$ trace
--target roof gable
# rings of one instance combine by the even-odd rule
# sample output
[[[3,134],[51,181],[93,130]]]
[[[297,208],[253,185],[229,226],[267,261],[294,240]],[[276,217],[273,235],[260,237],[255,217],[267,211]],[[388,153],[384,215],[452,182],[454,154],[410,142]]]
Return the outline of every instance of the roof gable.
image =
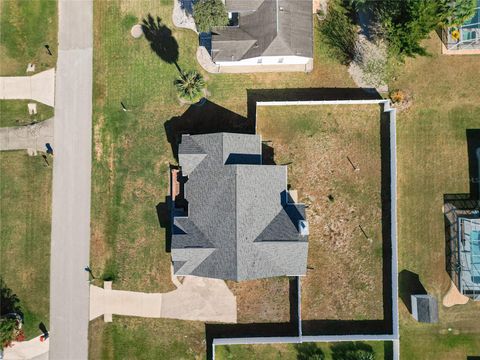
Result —
[[[216,27],[212,33],[212,60],[217,61],[235,61],[262,56],[294,56],[313,57],[313,25],[312,0],[264,0],[245,3],[240,0],[232,0],[227,3],[227,10],[240,13],[238,26]],[[244,9],[256,7],[254,11],[234,10],[235,8]]]
[[[237,280],[285,275],[302,274],[306,271],[306,236],[300,236],[297,227],[298,219],[306,218],[302,206],[287,204],[287,166],[261,165],[261,138],[257,135],[218,133],[216,134],[194,135],[186,144],[191,144],[191,140],[206,153],[205,158],[190,174],[185,184],[185,198],[188,203],[188,217],[176,217],[173,222],[175,226],[172,238],[172,258],[176,261],[186,261],[186,264],[177,263],[176,268],[184,276],[187,269],[191,275]],[[295,259],[296,265],[280,265],[275,257],[263,253],[266,248],[274,253],[281,252],[284,245],[298,247],[299,256]],[[214,249],[209,253],[198,252],[196,247]],[[270,247],[257,247],[257,242],[270,242]],[[182,158],[179,163],[183,170]],[[189,136],[184,134],[182,141]]]

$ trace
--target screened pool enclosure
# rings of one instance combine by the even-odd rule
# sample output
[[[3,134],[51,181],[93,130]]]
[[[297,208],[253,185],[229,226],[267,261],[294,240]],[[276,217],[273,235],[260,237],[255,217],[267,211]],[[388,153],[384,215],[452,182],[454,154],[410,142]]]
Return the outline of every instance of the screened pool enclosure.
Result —
[[[460,26],[454,26],[442,29],[441,35],[443,43],[448,50],[480,50],[480,0],[477,0],[475,13],[474,13],[473,17],[467,20]]]

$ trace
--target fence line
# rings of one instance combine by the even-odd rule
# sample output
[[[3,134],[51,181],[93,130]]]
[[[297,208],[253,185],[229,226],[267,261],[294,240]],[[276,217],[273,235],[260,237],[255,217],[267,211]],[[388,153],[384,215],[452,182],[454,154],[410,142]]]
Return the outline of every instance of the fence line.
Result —
[[[376,335],[321,335],[303,336],[302,331],[301,308],[301,282],[299,277],[297,277],[298,325],[298,336],[286,337],[255,337],[233,338],[214,338],[212,341],[212,360],[215,360],[215,345],[237,345],[283,343],[288,344],[294,343],[315,342],[371,341],[392,341],[393,347],[393,360],[400,360],[398,305],[398,254],[397,231],[397,165],[396,142],[396,109],[391,107],[390,100],[386,99],[376,99],[374,100],[321,100],[299,101],[263,101],[256,102],[256,106],[301,106],[338,105],[363,105],[374,104],[383,105],[383,111],[389,114],[389,137],[390,159],[390,197],[391,203],[390,207],[391,215],[391,273],[392,301],[392,334]]]

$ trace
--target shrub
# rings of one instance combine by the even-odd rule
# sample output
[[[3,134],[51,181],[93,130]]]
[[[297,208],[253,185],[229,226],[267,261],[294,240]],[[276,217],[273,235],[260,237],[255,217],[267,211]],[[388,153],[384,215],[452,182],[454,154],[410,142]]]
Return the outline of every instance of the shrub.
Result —
[[[0,319],[0,346],[2,349],[9,346],[10,345],[12,341],[16,339],[18,329],[17,328],[17,320],[13,318],[4,318]]]
[[[103,281],[112,281],[112,282],[118,279],[118,275],[117,266],[114,260],[110,259],[107,263],[105,267],[101,278],[102,278]]]
[[[331,55],[342,63],[347,64],[353,59],[355,51],[355,45],[357,36],[356,29],[349,15],[349,11],[338,0],[334,0],[329,3],[328,12],[325,20],[321,23],[320,30],[325,40],[331,51]]]
[[[224,26],[228,25],[229,21],[227,12],[225,6],[221,0],[199,0],[193,7],[193,15],[197,28],[199,32],[209,32],[213,27],[218,26]]]
[[[460,25],[466,20],[470,18],[474,15],[476,6],[476,0],[459,0],[455,1],[447,0],[439,0],[439,10],[442,17],[440,22],[443,25],[449,26],[454,25]]]
[[[189,102],[194,102],[199,100],[203,96],[203,92],[205,85],[204,79],[201,74],[193,70],[183,74],[176,79],[174,83],[180,98]]]
[[[390,92],[390,98],[393,103],[401,103],[406,100],[406,95],[403,91],[399,90],[395,90],[395,91]]]
[[[457,0],[453,2],[449,0],[383,0],[374,3],[374,11],[383,28],[384,35],[389,44],[389,50],[394,55],[404,56],[425,55],[427,51],[419,44],[423,39],[427,38],[430,32],[439,26],[450,24],[460,24],[474,14],[475,4],[475,0]]]

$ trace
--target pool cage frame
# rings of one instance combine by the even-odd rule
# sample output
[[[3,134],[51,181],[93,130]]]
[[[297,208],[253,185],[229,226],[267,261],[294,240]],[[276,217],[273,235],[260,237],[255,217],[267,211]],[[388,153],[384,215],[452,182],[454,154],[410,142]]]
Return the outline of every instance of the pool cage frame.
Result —
[[[480,274],[480,266],[473,264],[469,257],[471,257],[471,243],[466,244],[472,240],[466,237],[466,223],[474,224],[480,228],[480,201],[470,198],[469,194],[459,194],[455,195],[446,195],[444,207],[447,256],[447,270],[458,289],[462,294],[476,301],[480,301],[480,283],[476,284],[472,281],[464,281],[473,272]]]
[[[480,0],[477,0],[477,5],[475,9],[475,13],[473,17],[462,24],[463,25],[446,27],[442,28],[440,32],[440,36],[447,50],[480,50]],[[456,31],[458,34],[458,40],[453,36]]]

